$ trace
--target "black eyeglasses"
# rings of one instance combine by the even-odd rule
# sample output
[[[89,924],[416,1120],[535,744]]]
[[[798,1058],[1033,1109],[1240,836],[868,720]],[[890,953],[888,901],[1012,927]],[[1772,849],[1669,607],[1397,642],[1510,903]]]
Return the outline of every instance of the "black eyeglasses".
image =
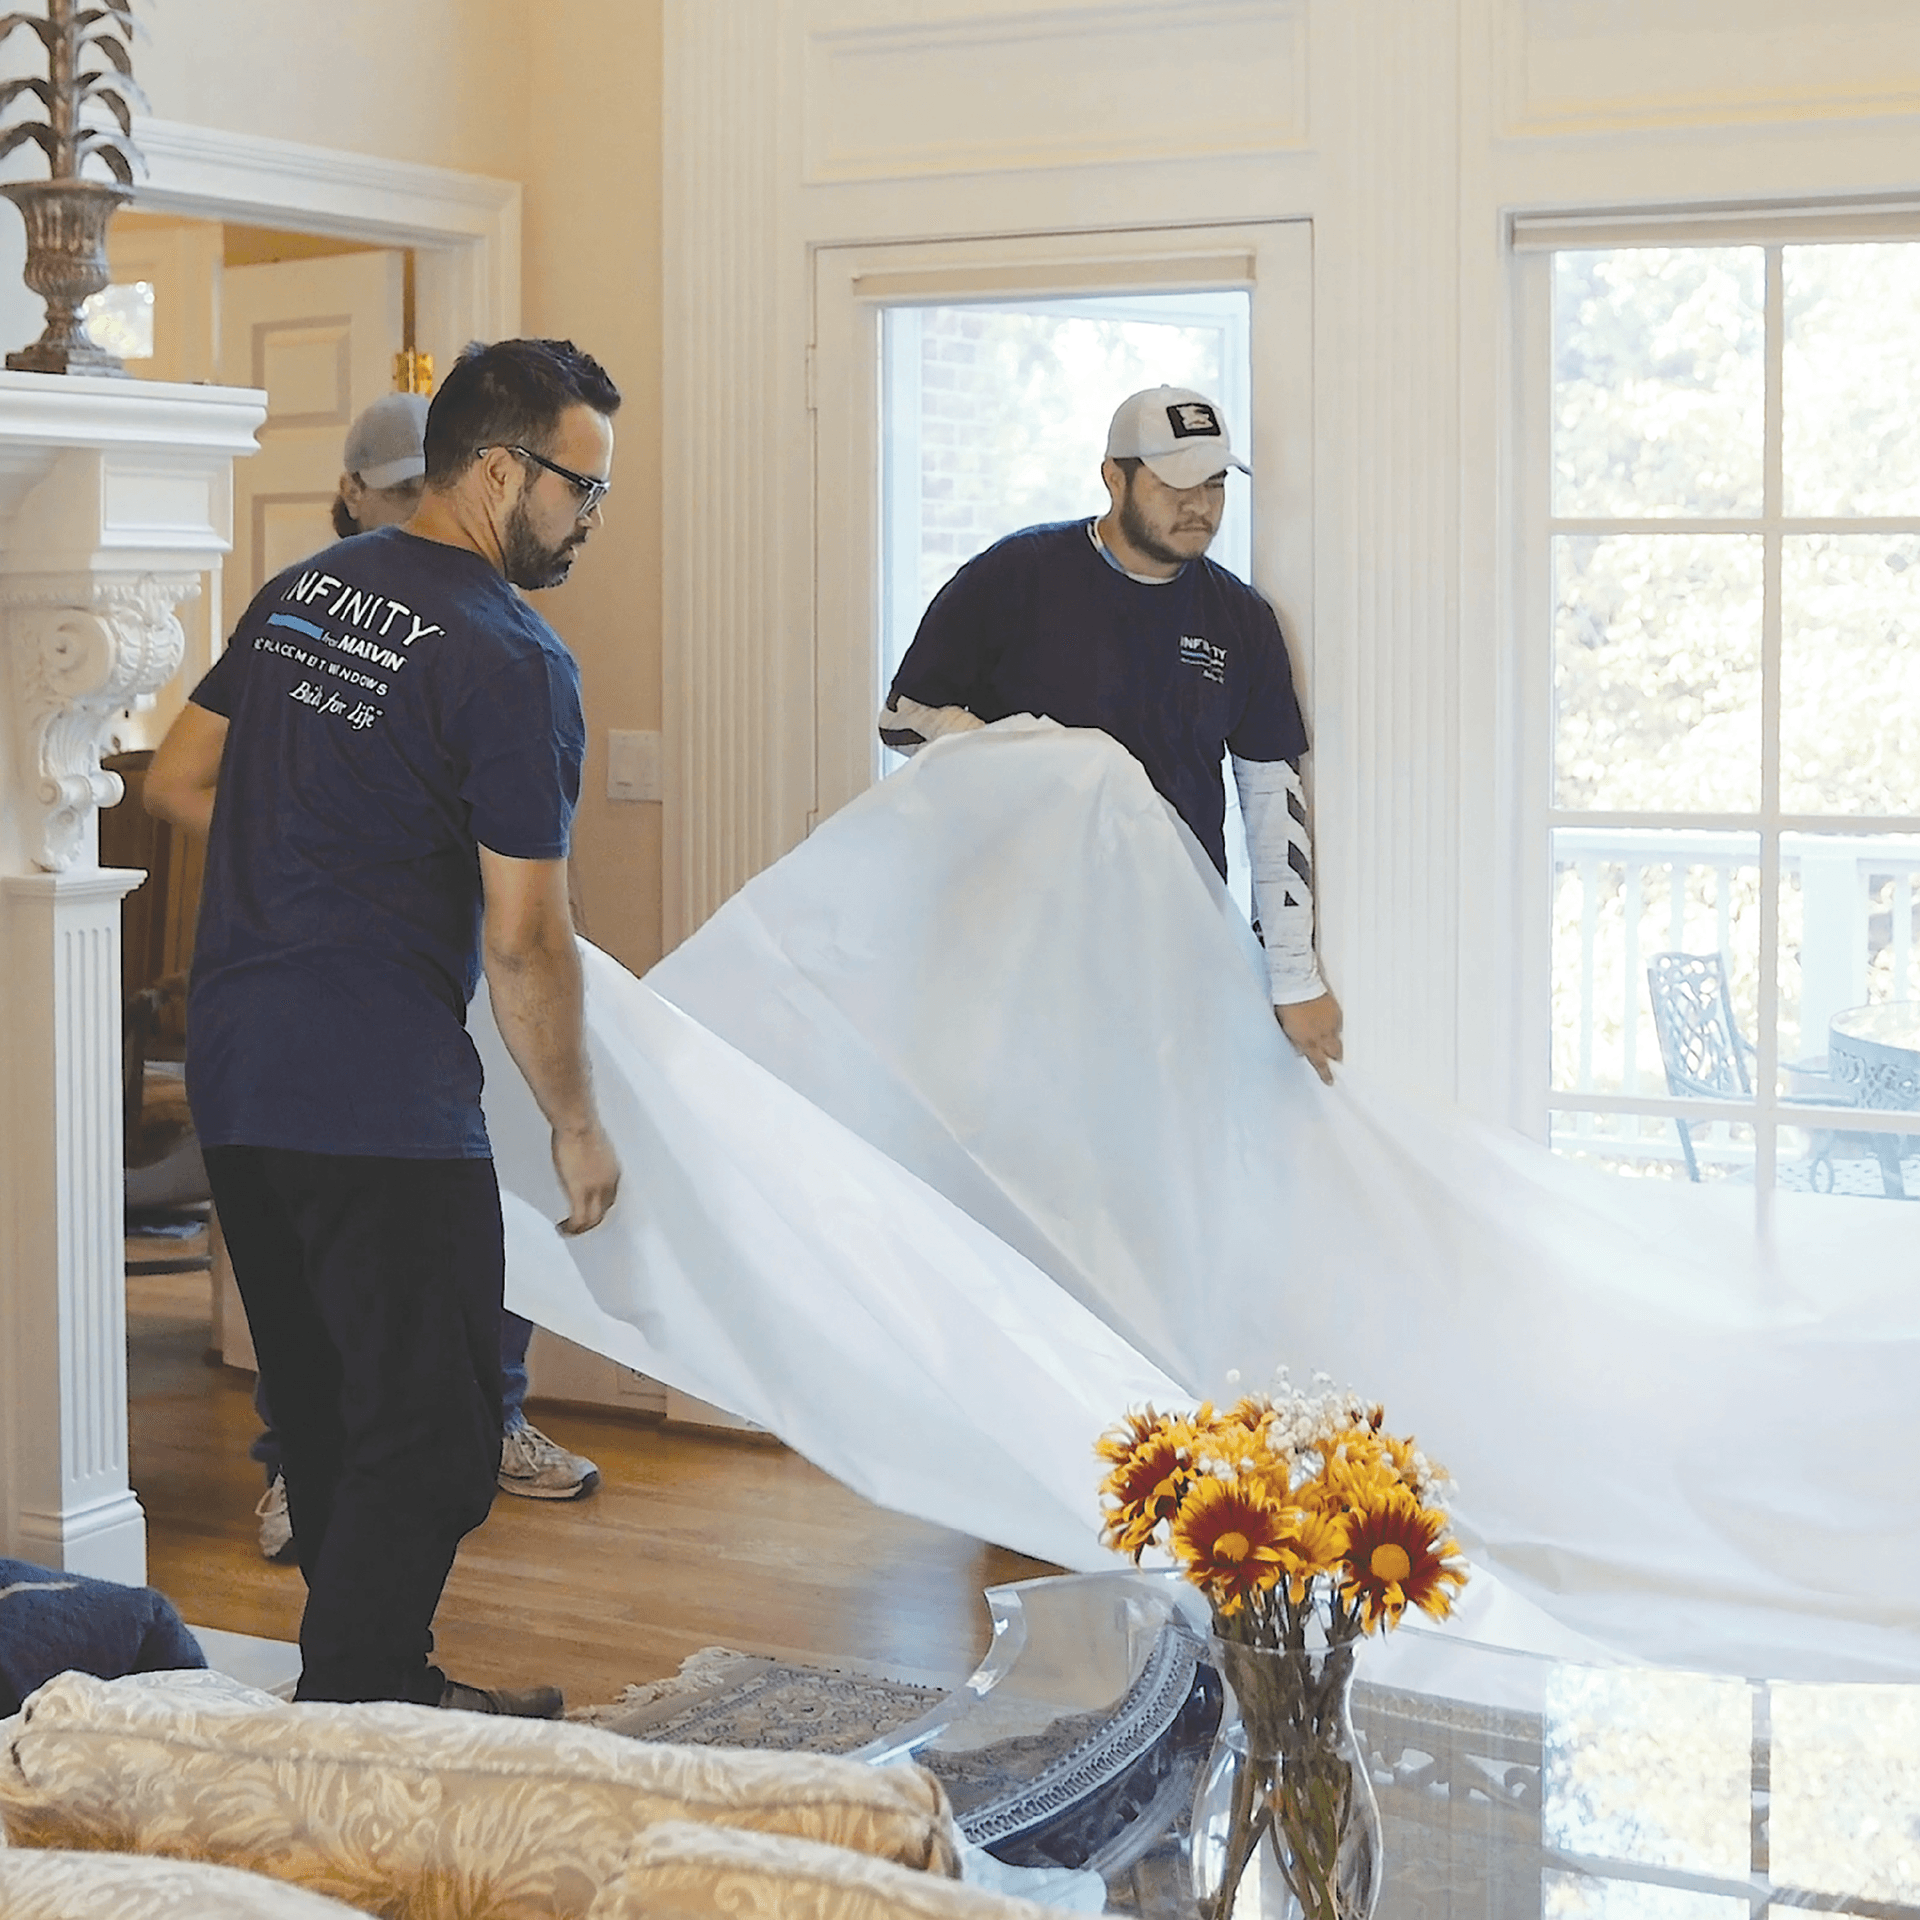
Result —
[[[578,495],[577,518],[583,520],[591,516],[610,491],[610,481],[582,475],[522,446],[512,445],[505,450],[528,461],[566,481]],[[474,449],[476,458],[484,457],[491,448],[482,447]]]

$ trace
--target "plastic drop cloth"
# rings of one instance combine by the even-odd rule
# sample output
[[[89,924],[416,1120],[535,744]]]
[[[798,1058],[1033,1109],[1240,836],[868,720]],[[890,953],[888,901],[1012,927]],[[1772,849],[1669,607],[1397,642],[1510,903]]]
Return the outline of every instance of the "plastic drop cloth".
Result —
[[[1101,735],[1023,718],[934,744],[755,880],[641,983],[588,948],[589,1021],[600,1102],[626,1171],[619,1206],[593,1235],[562,1241],[546,1131],[479,1000],[472,1016],[508,1214],[508,1303],[543,1326],[757,1422],[875,1501],[1077,1568],[1101,1567],[1092,1440],[1131,1403],[1229,1396],[1282,1362],[1376,1396],[1457,1478],[1459,1533],[1478,1569],[1475,1632],[1543,1645],[1586,1634],[1633,1657],[1785,1677],[1920,1676],[1919,1215],[1885,1202],[1782,1194],[1770,1253],[1751,1234],[1751,1193],[1616,1181],[1446,1111],[1422,1109],[1351,1069],[1325,1089],[1274,1025],[1257,947],[1201,850],[1128,755]]]

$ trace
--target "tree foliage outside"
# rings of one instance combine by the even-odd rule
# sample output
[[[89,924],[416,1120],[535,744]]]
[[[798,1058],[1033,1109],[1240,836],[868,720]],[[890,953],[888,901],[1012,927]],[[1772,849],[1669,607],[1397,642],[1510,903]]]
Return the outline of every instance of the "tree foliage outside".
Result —
[[[1768,539],[1778,541],[1780,807],[1787,814],[1827,816],[1841,832],[1862,816],[1920,814],[1920,268],[1920,244],[1790,245],[1779,251],[1782,297],[1781,522],[1766,531],[1766,249],[1757,247],[1572,250],[1554,256],[1552,397],[1553,805],[1561,810],[1660,813],[1678,830],[1697,814],[1758,815],[1762,790],[1762,686]],[[1591,855],[1559,862],[1553,902],[1553,1085],[1658,1094],[1665,1089],[1643,979],[1627,980],[1628,897],[1638,895],[1637,960],[1674,944],[1673,863],[1662,859],[1596,861]],[[1861,871],[1857,917],[1845,926],[1806,926],[1795,873],[1782,870],[1778,1007],[1760,1007],[1758,871],[1749,857],[1680,866],[1686,950],[1725,952],[1738,1020],[1750,1039],[1770,1012],[1783,1056],[1824,1051],[1825,1034],[1799,1032],[1799,956],[1806,940],[1861,942],[1872,998],[1913,997],[1917,983],[1895,975],[1893,915],[1914,915],[1911,856],[1890,845],[1885,860]],[[1794,521],[1912,517],[1913,526],[1852,531]],[[1627,1036],[1637,1006],[1636,1057],[1628,1074]],[[1661,519],[1710,523],[1660,531]]]
[[[1125,301],[1056,301],[1030,307],[988,305],[919,310],[919,447],[922,537],[917,561],[923,606],[968,557],[1021,527],[1104,512],[1107,499],[1099,475],[1110,417],[1120,401],[1138,389],[1166,383],[1218,395],[1226,381],[1227,334],[1221,320],[1203,310],[1220,305],[1223,295],[1198,296],[1193,320],[1120,318]],[[1232,529],[1225,530],[1217,555],[1234,565]]]

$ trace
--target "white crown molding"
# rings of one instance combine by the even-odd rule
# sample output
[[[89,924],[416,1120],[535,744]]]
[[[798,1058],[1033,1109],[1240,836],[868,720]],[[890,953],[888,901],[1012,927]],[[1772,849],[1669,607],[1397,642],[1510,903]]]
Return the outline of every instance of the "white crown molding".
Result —
[[[421,337],[447,354],[469,338],[501,338],[519,331],[522,188],[518,182],[259,136],[157,119],[135,119],[134,136],[148,164],[133,204],[144,211],[276,227],[419,249]]]
[[[509,212],[517,225],[523,190],[517,182],[260,136],[151,118],[135,120],[134,138],[148,165],[147,177],[136,184],[136,205],[143,209],[258,221],[262,208],[279,206],[302,217],[303,230],[364,237],[370,220],[388,229],[395,241],[442,245],[455,236],[483,239],[492,236]]]

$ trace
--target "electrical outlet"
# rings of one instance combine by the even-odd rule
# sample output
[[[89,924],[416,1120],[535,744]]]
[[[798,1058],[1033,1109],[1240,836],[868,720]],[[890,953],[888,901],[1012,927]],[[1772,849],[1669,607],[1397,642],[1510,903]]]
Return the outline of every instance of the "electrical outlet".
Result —
[[[663,797],[661,774],[662,735],[656,731],[608,730],[607,798],[618,801],[660,801]]]

